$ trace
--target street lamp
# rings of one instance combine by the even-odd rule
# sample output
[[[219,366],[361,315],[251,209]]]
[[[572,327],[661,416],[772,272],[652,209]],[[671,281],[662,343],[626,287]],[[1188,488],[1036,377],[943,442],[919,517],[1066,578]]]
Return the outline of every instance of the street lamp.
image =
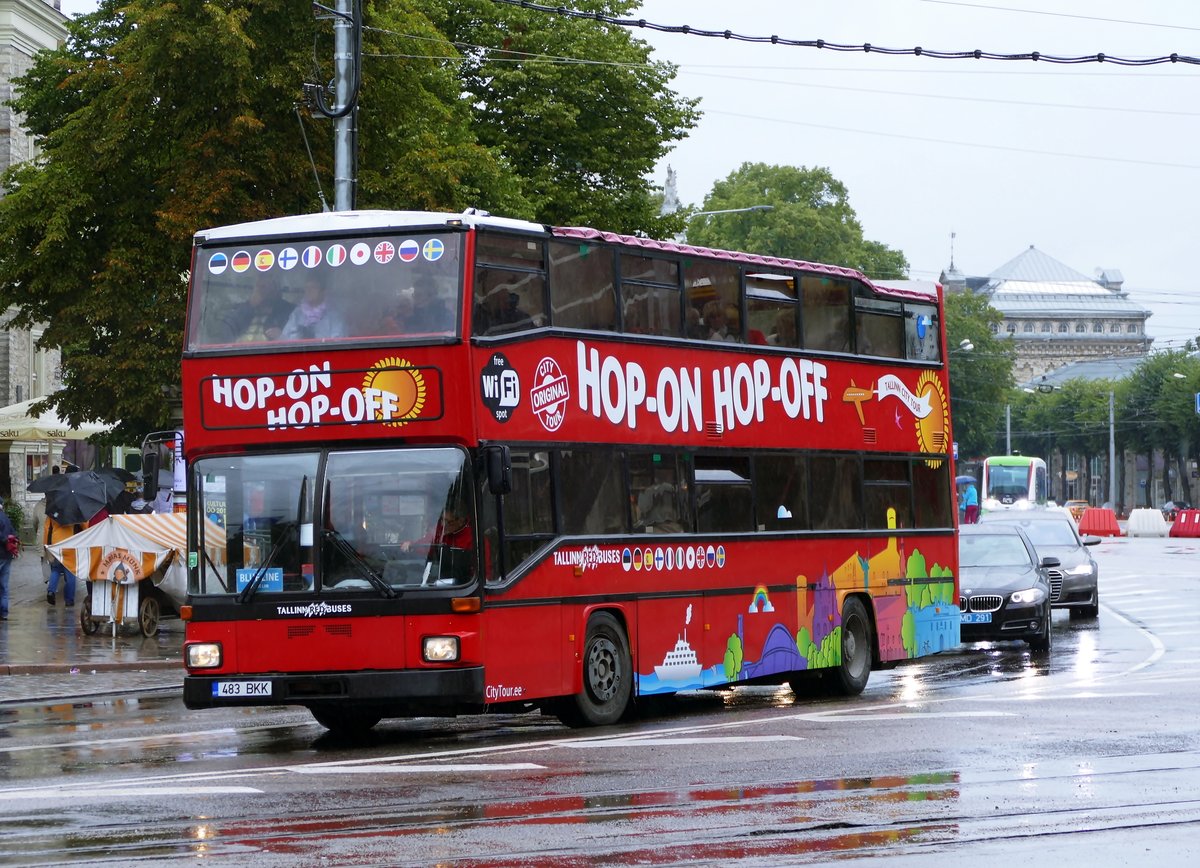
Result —
[[[694,218],[737,213],[762,212],[774,211],[774,206],[767,204],[759,204],[741,208],[723,209],[707,211],[702,211],[689,215],[686,222],[690,223]],[[678,243],[686,243],[686,228],[681,232],[673,239]]]
[[[774,206],[767,204],[761,204],[741,208],[727,209],[697,212],[689,216],[689,220],[696,217],[735,213],[756,212],[765,212],[774,210]]]

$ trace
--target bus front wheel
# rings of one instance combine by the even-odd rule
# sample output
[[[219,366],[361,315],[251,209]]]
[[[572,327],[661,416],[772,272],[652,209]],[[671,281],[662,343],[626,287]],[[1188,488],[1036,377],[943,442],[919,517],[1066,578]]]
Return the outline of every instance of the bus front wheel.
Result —
[[[563,701],[557,709],[557,715],[564,724],[573,727],[610,725],[620,720],[628,708],[632,691],[632,662],[627,639],[619,622],[610,614],[601,612],[589,619],[583,654],[582,689],[580,693]]]
[[[382,718],[382,713],[360,708],[345,708],[326,706],[316,706],[309,709],[317,723],[329,730],[336,736],[353,736],[365,733],[374,727]]]

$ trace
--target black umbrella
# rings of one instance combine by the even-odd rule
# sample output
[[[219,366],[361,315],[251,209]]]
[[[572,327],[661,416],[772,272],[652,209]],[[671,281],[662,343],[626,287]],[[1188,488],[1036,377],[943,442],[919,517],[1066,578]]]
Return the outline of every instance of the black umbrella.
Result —
[[[103,467],[96,470],[100,475],[113,477],[118,480],[123,484],[138,481],[140,477],[125,469],[117,467]]]
[[[70,524],[85,523],[102,510],[109,507],[117,496],[124,490],[124,483],[112,476],[103,476],[93,471],[82,471],[71,473],[58,474],[34,480],[27,486],[27,490],[33,492],[44,492],[46,496],[46,514],[59,524]]]

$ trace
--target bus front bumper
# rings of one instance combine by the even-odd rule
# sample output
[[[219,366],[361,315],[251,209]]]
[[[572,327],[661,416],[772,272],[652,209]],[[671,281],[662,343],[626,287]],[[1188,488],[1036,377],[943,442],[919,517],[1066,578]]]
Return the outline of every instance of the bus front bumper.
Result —
[[[484,667],[452,669],[278,674],[253,674],[189,675],[184,678],[184,704],[189,709],[238,706],[343,704],[348,702],[388,708],[398,713],[423,715],[471,713],[484,708]]]

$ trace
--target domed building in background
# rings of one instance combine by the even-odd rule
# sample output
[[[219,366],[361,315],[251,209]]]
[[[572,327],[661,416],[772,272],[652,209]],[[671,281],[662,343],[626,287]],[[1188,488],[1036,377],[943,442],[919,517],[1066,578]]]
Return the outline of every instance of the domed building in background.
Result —
[[[1123,287],[1123,277],[1117,269],[1097,269],[1095,278],[1084,275],[1032,246],[984,277],[968,277],[955,268],[953,262],[940,278],[948,292],[972,290],[987,296],[990,305],[1003,314],[1003,321],[995,328],[996,334],[1012,336],[1016,350],[1014,377],[1018,383],[1027,383],[1043,377],[1065,365],[1082,361],[1142,358],[1149,352],[1153,339],[1146,334],[1146,321],[1152,313],[1131,300]]]

